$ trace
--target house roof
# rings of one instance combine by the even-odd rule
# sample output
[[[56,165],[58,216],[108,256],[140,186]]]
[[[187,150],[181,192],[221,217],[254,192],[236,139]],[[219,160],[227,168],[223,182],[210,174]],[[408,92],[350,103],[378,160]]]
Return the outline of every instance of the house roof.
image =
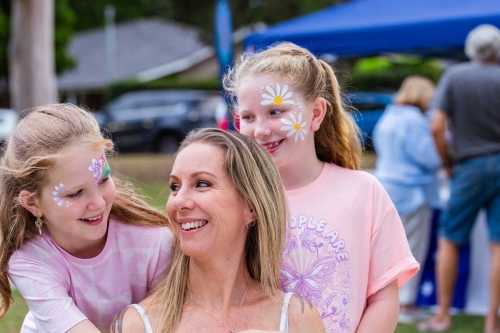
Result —
[[[111,76],[115,82],[134,78],[143,81],[147,81],[179,72],[192,66],[214,55],[214,49],[201,41],[199,37],[199,28],[175,22],[157,18],[151,18],[132,21],[116,25],[115,32],[115,61],[108,66],[109,53],[106,44],[106,32],[104,28],[96,29],[76,34],[70,44],[69,52],[77,61],[76,67],[58,77],[58,90],[87,90],[102,89],[106,87],[110,81]]]

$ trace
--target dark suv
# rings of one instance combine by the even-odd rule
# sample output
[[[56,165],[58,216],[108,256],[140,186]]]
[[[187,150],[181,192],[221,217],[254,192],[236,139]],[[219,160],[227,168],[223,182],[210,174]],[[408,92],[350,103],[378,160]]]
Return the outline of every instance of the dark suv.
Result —
[[[117,146],[119,152],[147,152],[174,153],[177,149],[179,144],[188,132],[193,129],[203,127],[216,127],[215,112],[225,104],[219,92],[213,92],[189,90],[154,90],[150,91],[142,91],[130,92],[120,96],[109,103],[101,110],[94,114],[104,131],[108,131]]]

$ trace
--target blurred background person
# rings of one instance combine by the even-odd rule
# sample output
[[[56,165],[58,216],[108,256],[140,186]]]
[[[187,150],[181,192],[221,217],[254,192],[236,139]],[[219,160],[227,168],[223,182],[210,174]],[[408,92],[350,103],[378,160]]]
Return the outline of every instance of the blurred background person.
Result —
[[[410,76],[404,80],[395,98],[394,104],[388,106],[374,130],[373,142],[377,155],[375,174],[385,188],[393,202],[401,218],[412,253],[423,268],[429,244],[431,220],[431,210],[438,205],[438,190],[436,172],[441,166],[441,160],[438,153],[431,133],[429,120],[425,115],[434,92],[435,86],[429,79],[419,76]],[[417,312],[415,306],[421,272],[419,272],[405,285],[399,290],[400,306],[399,322],[413,322],[417,317]]]
[[[450,329],[452,324],[449,312],[452,300],[452,292],[456,281],[458,261],[458,254],[460,246],[468,241],[476,216],[481,208],[486,208],[490,237],[491,263],[490,272],[490,292],[489,311],[486,317],[484,333],[500,332],[500,324],[497,318],[497,313],[500,302],[500,67],[497,62],[500,57],[500,31],[492,25],[480,25],[471,31],[466,38],[465,52],[472,61],[449,67],[441,79],[432,104],[435,112],[432,123],[432,129],[438,150],[444,162],[447,172],[451,177],[451,195],[440,221],[436,269],[438,311],[428,322],[419,324],[419,329],[429,331],[440,331]],[[447,121],[451,124],[452,147],[453,155],[447,150],[445,135]]]

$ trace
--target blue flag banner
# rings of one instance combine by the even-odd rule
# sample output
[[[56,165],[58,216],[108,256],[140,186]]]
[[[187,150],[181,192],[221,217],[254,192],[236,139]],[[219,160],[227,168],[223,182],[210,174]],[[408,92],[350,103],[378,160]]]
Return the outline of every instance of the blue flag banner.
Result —
[[[233,31],[231,14],[230,9],[226,0],[218,0],[216,5],[215,18],[215,46],[219,63],[221,78],[231,63],[233,54],[233,44],[232,37]]]
[[[219,71],[221,90],[223,93],[222,80],[224,75],[231,64],[233,55],[233,28],[230,8],[226,0],[217,0],[215,12],[215,22],[214,27],[215,45],[219,66]],[[227,118],[229,129],[234,130],[232,113],[227,109]],[[228,100],[227,94],[224,95],[227,107],[231,105],[231,101]]]

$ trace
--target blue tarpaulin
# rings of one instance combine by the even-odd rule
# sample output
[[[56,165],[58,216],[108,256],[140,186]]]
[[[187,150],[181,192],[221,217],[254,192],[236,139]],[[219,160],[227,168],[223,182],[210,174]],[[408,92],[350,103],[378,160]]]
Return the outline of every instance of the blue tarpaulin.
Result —
[[[305,47],[317,55],[330,54],[343,57],[372,55],[384,52],[417,53],[433,55],[458,56],[463,55],[463,46],[467,33],[479,24],[488,23],[500,27],[500,0],[353,0],[348,2],[274,25],[265,30],[248,36],[245,40],[245,50],[259,50],[279,41],[289,41]]]

